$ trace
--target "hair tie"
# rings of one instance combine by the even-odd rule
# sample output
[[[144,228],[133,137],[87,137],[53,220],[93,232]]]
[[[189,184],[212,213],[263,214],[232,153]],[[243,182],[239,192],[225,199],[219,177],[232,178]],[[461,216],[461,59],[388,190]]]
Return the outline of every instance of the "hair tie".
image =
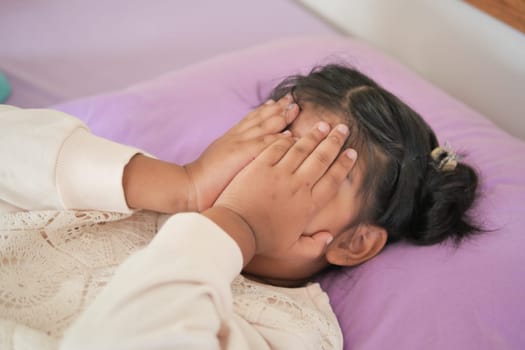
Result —
[[[448,144],[443,147],[439,146],[433,149],[431,153],[431,157],[435,163],[436,167],[440,170],[445,171],[454,171],[458,163],[460,157],[454,152]]]

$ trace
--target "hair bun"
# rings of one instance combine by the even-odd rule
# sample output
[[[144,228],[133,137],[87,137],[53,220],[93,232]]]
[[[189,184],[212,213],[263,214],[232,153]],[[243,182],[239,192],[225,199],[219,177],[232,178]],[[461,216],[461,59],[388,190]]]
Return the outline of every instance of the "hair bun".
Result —
[[[482,232],[481,228],[476,224],[468,214],[468,210],[472,207],[477,195],[478,176],[475,170],[471,167],[454,159],[445,160],[442,154],[439,161],[442,166],[429,165],[427,177],[423,183],[421,194],[418,201],[418,215],[413,219],[415,224],[414,230],[407,238],[417,244],[424,245],[438,243],[448,238],[452,238],[457,243],[472,234]]]

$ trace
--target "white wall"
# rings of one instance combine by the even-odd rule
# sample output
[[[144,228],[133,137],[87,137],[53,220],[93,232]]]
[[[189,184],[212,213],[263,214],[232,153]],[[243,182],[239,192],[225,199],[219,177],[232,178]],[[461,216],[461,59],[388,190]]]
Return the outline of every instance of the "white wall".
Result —
[[[350,35],[364,39],[403,62],[428,80],[442,88],[491,119],[511,134],[525,139],[525,34],[519,32],[461,1],[454,0],[296,0]]]

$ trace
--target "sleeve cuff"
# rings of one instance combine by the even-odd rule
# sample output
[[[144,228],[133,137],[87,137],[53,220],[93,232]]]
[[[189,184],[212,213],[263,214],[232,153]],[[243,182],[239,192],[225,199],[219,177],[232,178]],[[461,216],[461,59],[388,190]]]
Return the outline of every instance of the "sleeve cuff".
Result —
[[[243,259],[241,250],[235,241],[221,228],[211,220],[198,213],[180,213],[169,218],[150,244],[148,249],[159,259],[163,256],[167,257],[167,260],[186,255],[192,251],[192,259],[188,259],[184,270],[190,274],[192,278],[206,280],[220,279],[219,276],[226,277],[230,283],[238,276],[243,267]],[[216,276],[210,276],[210,271],[215,271]],[[183,270],[178,272],[182,274]]]
[[[78,128],[64,141],[58,157],[56,167],[56,181],[58,192],[65,209],[95,209],[104,211],[133,212],[127,205],[122,183],[124,168],[133,156],[141,151],[135,148],[119,144],[96,136],[85,129]]]

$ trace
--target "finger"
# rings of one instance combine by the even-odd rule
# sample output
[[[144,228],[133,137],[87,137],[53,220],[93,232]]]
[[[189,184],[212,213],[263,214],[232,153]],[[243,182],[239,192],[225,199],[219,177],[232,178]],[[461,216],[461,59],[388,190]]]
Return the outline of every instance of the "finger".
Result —
[[[296,118],[299,113],[299,107],[296,103],[291,103],[279,114],[275,114],[262,121],[261,123],[255,125],[250,128],[246,129],[243,133],[243,137],[246,139],[250,139],[259,137],[265,135],[274,134],[279,132],[286,128]]]
[[[285,137],[280,137],[265,149],[261,153],[254,161],[259,162],[266,164],[273,165],[277,163],[289,150],[295,142],[289,135]]]
[[[257,157],[260,153],[270,145],[277,141],[278,139],[283,138],[292,138],[292,133],[288,130],[280,133],[266,135],[253,139],[243,142],[239,149],[243,152],[248,152],[252,160]]]
[[[247,115],[236,127],[237,131],[242,132],[259,125],[265,120],[273,116],[281,116],[281,118],[285,119],[287,115],[285,112],[288,105],[293,103],[293,99],[290,94],[283,96],[278,102],[272,103],[267,103],[263,104]]]
[[[316,258],[323,255],[326,251],[328,244],[333,240],[333,236],[329,232],[321,231],[309,236],[301,235],[295,244],[291,247],[291,251],[294,256],[299,256],[305,258],[311,259]]]
[[[319,144],[326,136],[330,129],[329,124],[323,121],[321,121],[314,126],[307,134],[299,139],[293,146],[283,159],[281,160],[280,165],[288,169],[293,172],[301,166],[301,165],[310,155]],[[311,183],[314,183],[316,180]]]
[[[339,156],[336,160],[314,186],[312,190],[312,195],[318,206],[324,204],[338,192],[342,183],[346,180],[356,163],[357,153],[354,149],[347,149],[339,155]]]
[[[297,169],[296,174],[304,178],[309,179],[310,182],[315,183],[326,172],[338,155],[349,133],[347,125],[339,124],[329,134],[312,152],[308,158],[304,160],[300,167]]]

